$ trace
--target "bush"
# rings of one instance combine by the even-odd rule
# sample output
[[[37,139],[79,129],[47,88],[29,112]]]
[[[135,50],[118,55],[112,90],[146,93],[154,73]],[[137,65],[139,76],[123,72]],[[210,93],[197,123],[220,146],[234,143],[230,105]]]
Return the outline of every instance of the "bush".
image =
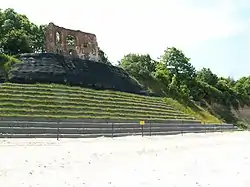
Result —
[[[8,74],[12,66],[17,63],[19,63],[21,62],[17,59],[15,57],[4,54],[0,54],[0,80],[1,78],[7,80],[8,78]]]
[[[246,122],[242,121],[238,121],[236,124],[238,128],[245,130],[248,129],[248,124]]]

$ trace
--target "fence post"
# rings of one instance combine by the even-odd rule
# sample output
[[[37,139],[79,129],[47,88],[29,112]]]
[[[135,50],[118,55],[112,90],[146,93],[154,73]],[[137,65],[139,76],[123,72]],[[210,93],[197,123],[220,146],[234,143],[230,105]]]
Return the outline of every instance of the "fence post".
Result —
[[[151,120],[150,122],[150,137],[151,135]]]
[[[143,138],[143,126],[145,125],[145,121],[140,121],[139,123],[141,127],[142,135]]]
[[[57,121],[57,140],[59,140],[59,121]]]
[[[181,120],[181,134],[183,137],[183,126],[184,128],[183,124],[183,120]]]
[[[141,125],[142,134],[142,138],[144,134],[143,131],[143,126],[145,125]]]
[[[112,139],[113,137],[114,133],[113,135],[114,131],[113,133],[114,127],[113,121],[112,124]]]

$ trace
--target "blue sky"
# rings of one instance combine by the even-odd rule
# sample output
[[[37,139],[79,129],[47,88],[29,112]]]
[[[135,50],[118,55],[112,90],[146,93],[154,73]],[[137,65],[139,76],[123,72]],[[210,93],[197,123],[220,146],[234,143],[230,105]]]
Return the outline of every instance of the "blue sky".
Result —
[[[168,47],[174,46],[182,50],[187,56],[191,58],[191,62],[198,70],[203,67],[209,68],[215,73],[221,76],[237,78],[250,75],[250,0],[211,0],[207,1],[197,0],[107,0],[72,0],[68,1],[50,0],[37,1],[23,0],[3,0],[0,5],[2,9],[9,8],[14,8],[17,12],[25,14],[36,24],[47,24],[51,22],[63,27],[95,33],[100,47],[106,52],[109,58],[114,64],[126,54],[131,52],[136,53],[148,53],[155,59],[163,54],[164,50]]]

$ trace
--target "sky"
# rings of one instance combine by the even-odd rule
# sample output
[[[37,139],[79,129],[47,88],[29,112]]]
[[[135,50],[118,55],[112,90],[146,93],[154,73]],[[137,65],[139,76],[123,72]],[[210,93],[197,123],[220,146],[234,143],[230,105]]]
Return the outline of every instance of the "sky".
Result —
[[[13,8],[16,12],[24,14],[33,22],[37,24],[47,24],[50,22],[62,27],[90,32],[96,34],[99,46],[107,55],[114,65],[125,55],[129,53],[150,54],[153,59],[156,59],[162,55],[167,47],[176,47],[184,52],[185,55],[190,58],[190,61],[198,71],[203,67],[209,68],[215,73],[220,76],[228,77],[229,76],[238,79],[243,76],[250,76],[250,0],[160,0],[69,0],[71,1],[53,0],[34,1],[28,0],[0,0],[0,8],[4,9],[9,8]]]

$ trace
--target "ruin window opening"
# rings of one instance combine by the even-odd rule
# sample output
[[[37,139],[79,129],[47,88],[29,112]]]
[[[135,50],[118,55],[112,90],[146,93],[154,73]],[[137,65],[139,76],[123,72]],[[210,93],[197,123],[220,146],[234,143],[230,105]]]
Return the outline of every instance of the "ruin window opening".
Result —
[[[67,35],[66,40],[67,45],[74,46],[76,45],[76,38],[72,35]]]
[[[95,49],[92,49],[92,54],[95,55],[96,55]]]
[[[73,50],[71,50],[73,49],[69,50],[69,55],[72,56],[73,54]]]
[[[55,37],[56,35],[56,44],[60,44],[61,42],[61,34],[58,32],[57,31]]]

